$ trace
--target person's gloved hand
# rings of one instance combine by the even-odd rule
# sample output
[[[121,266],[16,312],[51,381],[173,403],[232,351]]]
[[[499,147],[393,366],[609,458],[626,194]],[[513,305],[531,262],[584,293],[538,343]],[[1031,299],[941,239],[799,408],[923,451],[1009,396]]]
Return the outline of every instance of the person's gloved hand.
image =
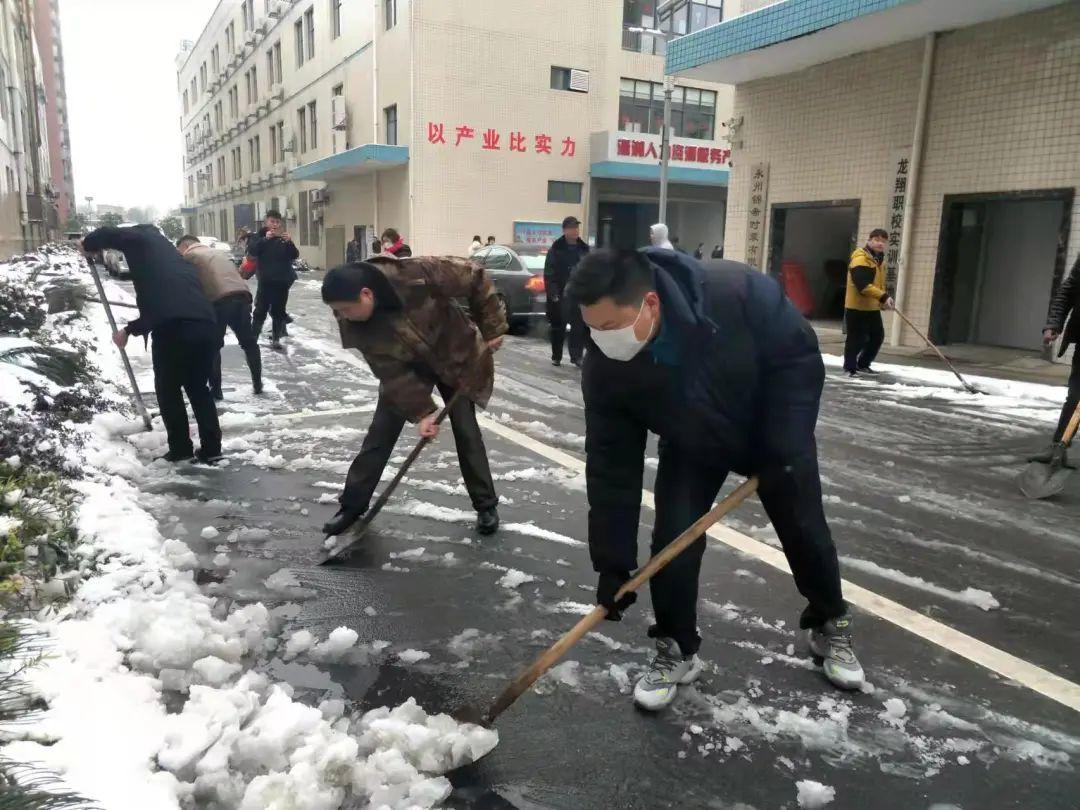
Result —
[[[597,603],[609,609],[605,619],[613,621],[621,620],[622,612],[636,602],[637,594],[632,592],[626,594],[616,602],[615,598],[618,591],[630,578],[629,572],[619,571],[605,571],[600,573],[597,589]]]

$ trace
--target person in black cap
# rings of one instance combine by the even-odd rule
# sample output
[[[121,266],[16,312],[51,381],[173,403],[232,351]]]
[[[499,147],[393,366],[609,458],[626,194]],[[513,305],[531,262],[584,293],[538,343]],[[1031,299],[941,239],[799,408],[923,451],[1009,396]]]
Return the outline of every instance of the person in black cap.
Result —
[[[553,365],[560,366],[569,322],[570,332],[568,349],[571,363],[580,366],[584,349],[587,332],[579,307],[566,301],[564,292],[572,271],[589,251],[589,246],[580,237],[580,222],[575,216],[567,216],[562,223],[563,235],[552,244],[545,261],[544,276]]]

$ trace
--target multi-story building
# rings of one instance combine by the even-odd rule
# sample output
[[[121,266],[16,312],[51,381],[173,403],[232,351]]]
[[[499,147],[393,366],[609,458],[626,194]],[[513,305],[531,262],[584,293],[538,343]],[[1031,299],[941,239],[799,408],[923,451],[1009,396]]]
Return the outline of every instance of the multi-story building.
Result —
[[[58,236],[59,223],[55,204],[56,196],[50,186],[49,154],[45,120],[45,100],[46,92],[34,30],[34,19],[30,0],[1,0],[0,5],[0,107],[0,244],[0,259],[28,250]]]
[[[641,245],[658,211],[665,44],[669,38],[721,20],[721,0],[677,0],[663,4],[671,13],[659,22],[653,0],[589,0],[567,5],[535,0],[242,0],[221,0],[197,42],[187,44],[177,60],[185,149],[185,213],[187,229],[231,239],[239,228],[253,225],[270,206],[282,209],[303,256],[317,266],[343,261],[346,241],[356,234],[365,246],[387,226],[401,230],[416,251],[463,253],[475,234],[505,242],[549,242],[565,215],[580,217],[591,240],[604,245]],[[680,80],[673,89],[669,223],[685,248],[722,243],[728,173],[726,123],[731,107],[731,88],[711,82]]]
[[[44,86],[44,113],[51,187],[55,195],[56,212],[60,224],[63,228],[76,210],[74,191],[62,44],[60,27],[59,0],[34,0],[34,14],[36,41],[41,58],[41,69]]]
[[[732,126],[733,167],[726,236],[727,253],[779,276],[812,317],[837,320],[843,313],[843,287],[848,253],[875,227],[891,232],[887,259],[897,302],[936,342],[1039,351],[1050,299],[1080,250],[1080,4],[1058,0],[1005,0],[937,3],[926,0],[851,0],[844,2],[742,0],[745,13],[679,40],[669,48],[667,68],[680,79],[722,79],[736,85]],[[920,338],[895,318],[890,326],[892,341],[920,346]]]

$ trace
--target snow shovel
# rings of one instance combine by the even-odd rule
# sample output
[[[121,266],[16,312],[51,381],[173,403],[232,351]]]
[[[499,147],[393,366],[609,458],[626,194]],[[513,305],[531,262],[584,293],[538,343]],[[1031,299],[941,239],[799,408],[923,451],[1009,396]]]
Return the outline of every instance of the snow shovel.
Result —
[[[146,407],[139,389],[125,348],[119,348],[123,363],[132,391],[135,402],[147,431],[152,431],[151,417]],[[98,292],[98,296],[105,310],[113,335],[117,330],[117,325],[109,302],[95,264],[87,261]]]
[[[1073,469],[1066,464],[1066,451],[1080,424],[1080,404],[1078,404],[1073,413],[1060,442],[1054,444],[1049,462],[1031,461],[1017,478],[1021,492],[1030,499],[1043,499],[1059,494],[1063,489]]]
[[[926,335],[917,327],[912,322],[903,312],[894,306],[893,310],[939,357],[948,367],[957,378],[965,389],[970,393],[985,393],[969,382],[961,375],[954,365]]]
[[[489,726],[572,647],[605,619],[607,608],[598,605],[557,642],[549,648],[513,681],[496,699],[485,714],[472,707],[464,707],[453,716],[460,721]],[[666,547],[653,557],[629,580],[617,592],[616,601],[628,593],[635,592],[723,517],[738,506],[757,490],[759,481],[756,476],[748,479],[712,509],[703,515]]]
[[[351,530],[353,536],[351,540],[340,547],[330,550],[327,557],[319,564],[323,565],[347,558],[362,539],[367,529],[386,503],[413,463],[432,440],[425,437],[420,439],[394,476],[374,503]],[[435,424],[440,426],[461,395],[463,388],[459,387],[435,417]],[[324,544],[331,539],[335,535],[327,535]]]

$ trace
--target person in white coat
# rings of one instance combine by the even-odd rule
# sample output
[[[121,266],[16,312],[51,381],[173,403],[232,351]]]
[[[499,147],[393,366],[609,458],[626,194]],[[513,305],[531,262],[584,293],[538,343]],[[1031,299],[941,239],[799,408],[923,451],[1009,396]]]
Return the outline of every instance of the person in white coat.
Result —
[[[662,223],[658,223],[650,226],[650,242],[655,247],[671,250],[675,249],[672,243],[669,239],[669,233],[667,225]]]

